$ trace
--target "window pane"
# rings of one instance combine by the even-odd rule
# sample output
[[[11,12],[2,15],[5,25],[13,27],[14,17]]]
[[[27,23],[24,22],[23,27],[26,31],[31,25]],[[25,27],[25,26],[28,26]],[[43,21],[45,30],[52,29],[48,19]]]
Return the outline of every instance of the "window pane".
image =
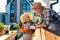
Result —
[[[11,3],[14,5],[14,2]]]
[[[11,10],[11,13],[14,13],[14,10]]]
[[[23,4],[27,4],[26,0],[23,0]]]
[[[10,17],[14,17],[14,13],[12,13],[11,12]]]
[[[30,9],[30,5],[27,4],[27,9]]]
[[[23,0],[22,4],[22,8],[23,10],[21,11],[26,12],[30,12],[30,4],[25,0]]]
[[[11,6],[11,10],[14,10],[14,6]]]
[[[14,17],[14,1],[12,1],[10,5],[10,17]]]
[[[23,9],[26,9],[27,6],[25,5],[23,5]]]
[[[30,10],[27,10],[27,12],[30,12]]]
[[[27,11],[25,10],[23,10],[23,13]]]
[[[28,0],[23,0],[23,4],[30,4],[26,1]]]

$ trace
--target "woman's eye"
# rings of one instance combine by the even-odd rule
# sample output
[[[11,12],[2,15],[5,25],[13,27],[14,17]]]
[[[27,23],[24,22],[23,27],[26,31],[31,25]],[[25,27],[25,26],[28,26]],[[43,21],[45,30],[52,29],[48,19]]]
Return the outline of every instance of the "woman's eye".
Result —
[[[26,18],[28,18],[27,16]]]

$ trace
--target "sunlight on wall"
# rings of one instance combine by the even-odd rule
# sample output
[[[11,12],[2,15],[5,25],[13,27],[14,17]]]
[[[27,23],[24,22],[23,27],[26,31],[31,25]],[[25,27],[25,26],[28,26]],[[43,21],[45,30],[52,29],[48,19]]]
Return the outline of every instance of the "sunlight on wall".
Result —
[[[5,12],[6,0],[0,0],[0,12]]]

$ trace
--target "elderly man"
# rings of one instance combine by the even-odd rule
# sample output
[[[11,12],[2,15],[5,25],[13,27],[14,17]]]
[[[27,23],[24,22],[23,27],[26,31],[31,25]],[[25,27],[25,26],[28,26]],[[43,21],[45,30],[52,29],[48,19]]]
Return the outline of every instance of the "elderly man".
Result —
[[[42,20],[41,23],[40,22],[37,26],[36,24],[36,28],[41,28],[45,27],[49,29],[54,33],[58,35],[60,35],[60,17],[54,10],[46,8],[43,7],[40,2],[35,2],[33,8],[32,8],[36,14],[37,14],[42,18],[39,20]]]

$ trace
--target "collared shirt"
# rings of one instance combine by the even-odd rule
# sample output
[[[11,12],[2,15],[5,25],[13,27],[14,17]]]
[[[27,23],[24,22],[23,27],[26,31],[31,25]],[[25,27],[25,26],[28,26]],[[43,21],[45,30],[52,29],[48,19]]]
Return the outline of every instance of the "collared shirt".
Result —
[[[42,24],[43,24],[48,28],[51,22],[55,23],[59,23],[60,21],[60,16],[53,10],[46,8],[43,9],[43,14],[41,16]]]

